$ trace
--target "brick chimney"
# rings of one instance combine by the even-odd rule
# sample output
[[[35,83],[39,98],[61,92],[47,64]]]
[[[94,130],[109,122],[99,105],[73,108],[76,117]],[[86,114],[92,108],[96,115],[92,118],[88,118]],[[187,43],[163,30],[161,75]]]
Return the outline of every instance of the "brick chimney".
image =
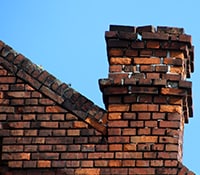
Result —
[[[193,61],[194,57],[193,47],[191,41],[191,36],[184,33],[184,28],[164,27],[157,27],[157,29],[152,26],[135,27],[129,26],[121,26],[111,25],[110,30],[105,33],[109,66],[109,71],[108,78],[99,80],[100,87],[103,94],[104,102],[108,112],[108,142],[110,151],[116,151],[115,158],[117,164],[123,162],[123,167],[133,167],[127,171],[131,174],[187,174],[186,171],[181,170],[182,166],[182,152],[184,124],[189,122],[189,117],[193,116],[192,103],[192,95],[191,82],[186,80],[194,69]]]

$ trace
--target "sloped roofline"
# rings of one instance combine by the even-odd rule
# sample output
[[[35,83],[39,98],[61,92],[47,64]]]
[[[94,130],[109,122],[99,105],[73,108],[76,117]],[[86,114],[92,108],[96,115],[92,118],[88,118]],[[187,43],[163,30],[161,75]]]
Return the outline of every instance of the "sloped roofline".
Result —
[[[42,69],[27,58],[21,54],[20,54],[15,51],[9,46],[4,43],[5,42],[0,41],[0,65],[27,83],[40,92],[48,97],[61,107],[71,112],[79,118],[103,134],[106,134],[106,125],[107,112],[103,109],[99,107],[87,98],[72,88],[67,84],[63,83],[47,71]]]

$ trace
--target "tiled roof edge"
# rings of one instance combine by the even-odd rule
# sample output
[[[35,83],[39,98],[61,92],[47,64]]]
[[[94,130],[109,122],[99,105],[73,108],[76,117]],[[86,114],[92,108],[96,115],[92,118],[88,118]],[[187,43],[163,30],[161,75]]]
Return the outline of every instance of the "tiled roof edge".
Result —
[[[40,92],[44,94],[57,103],[57,104],[73,113],[79,118],[100,132],[106,135],[106,126],[105,126],[107,115],[106,111],[96,105],[91,101],[87,98],[75,90],[65,83],[63,83],[51,74],[45,70],[41,69],[41,67],[31,62],[29,59],[13,50],[10,46],[6,45],[4,42],[0,41],[0,65],[11,72],[18,77],[29,84],[33,87]]]

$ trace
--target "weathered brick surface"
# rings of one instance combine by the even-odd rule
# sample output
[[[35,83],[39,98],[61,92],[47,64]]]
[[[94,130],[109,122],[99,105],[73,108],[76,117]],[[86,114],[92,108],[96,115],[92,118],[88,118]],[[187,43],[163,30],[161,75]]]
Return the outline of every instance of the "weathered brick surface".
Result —
[[[109,113],[108,118],[108,140],[110,151],[116,151],[115,159],[119,160],[128,159],[135,161],[124,163],[117,160],[113,165],[118,166],[131,164],[132,168],[128,168],[128,174],[190,174],[189,170],[179,163],[182,162],[182,150],[184,123],[188,123],[188,117],[191,116],[188,112],[192,105],[191,100],[191,82],[186,81],[192,71],[190,68],[193,64],[192,53],[188,52],[192,46],[190,36],[185,35],[182,28],[158,27],[157,30],[151,26],[137,27],[135,33],[143,38],[132,41],[126,38],[126,46],[125,39],[119,37],[115,34],[115,40],[118,39],[118,46],[109,44],[110,37],[106,37],[107,45],[109,50],[116,49],[122,49],[120,53],[112,56],[108,53],[108,58],[110,65],[109,75],[108,79],[99,80],[100,87],[104,97],[104,101]],[[122,30],[122,26],[113,28],[116,33]],[[119,44],[120,39],[123,45]]]
[[[108,78],[99,81],[105,104],[106,110],[101,109],[88,99],[66,84],[59,81],[54,76],[43,70],[22,55],[17,53],[0,41],[0,117],[1,155],[0,174],[5,175],[78,175],[101,175],[114,174],[118,175],[127,174],[149,175],[158,174],[184,175],[195,174],[182,165],[182,151],[184,124],[192,117],[192,99],[191,82],[185,81],[193,71],[194,49],[191,42],[191,36],[185,34],[183,28],[162,27],[144,26],[138,27],[111,25],[110,30],[105,33],[108,54],[109,68]]]

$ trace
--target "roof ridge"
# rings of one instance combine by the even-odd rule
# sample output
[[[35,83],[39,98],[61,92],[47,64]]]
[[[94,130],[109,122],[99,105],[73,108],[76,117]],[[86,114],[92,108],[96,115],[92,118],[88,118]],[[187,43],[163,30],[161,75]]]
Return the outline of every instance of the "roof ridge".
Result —
[[[107,112],[103,109],[99,107],[87,98],[75,90],[65,83],[63,83],[47,71],[42,69],[37,65],[32,62],[27,58],[21,54],[15,51],[9,46],[4,43],[5,42],[0,41],[0,63],[4,68],[8,70],[21,79],[28,83],[37,90],[44,94],[50,98],[62,107],[68,110],[74,114],[88,124],[93,127],[97,130],[106,135],[106,128],[105,123],[106,125]]]

